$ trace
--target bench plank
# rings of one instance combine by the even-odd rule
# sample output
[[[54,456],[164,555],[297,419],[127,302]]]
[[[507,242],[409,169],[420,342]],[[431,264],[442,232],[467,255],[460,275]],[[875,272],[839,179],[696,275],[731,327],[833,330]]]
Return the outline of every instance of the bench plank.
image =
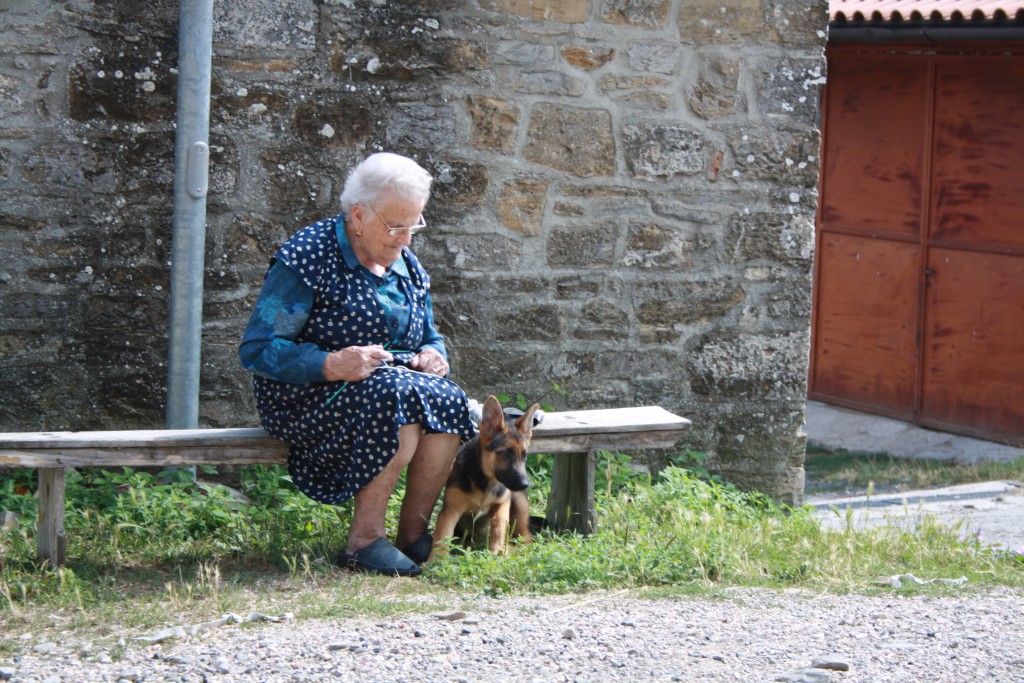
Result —
[[[287,460],[287,445],[266,435],[249,443],[223,445],[216,443],[205,446],[185,447],[168,441],[164,445],[132,446],[108,446],[93,445],[79,448],[74,446],[48,447],[35,449],[7,450],[0,444],[0,465],[19,467],[92,467],[96,468],[153,466],[162,467],[204,465],[284,464]]]
[[[288,446],[270,436],[261,428],[13,433],[0,434],[0,465],[23,467],[59,467],[164,466],[264,464],[284,464],[287,460]],[[650,407],[549,413],[534,429],[530,453],[574,453],[623,448],[628,449],[670,448],[690,426],[690,421],[656,406]]]
[[[597,434],[627,432],[644,432],[688,429],[691,423],[688,419],[675,415],[657,405],[640,407],[559,412],[547,413],[543,422],[534,429],[534,436],[544,435],[557,436],[575,434]]]
[[[0,452],[22,449],[61,448],[126,448],[174,446],[178,447],[207,446],[253,445],[253,440],[268,439],[277,444],[261,427],[243,428],[194,429],[176,430],[169,429],[151,430],[1,433],[0,438]],[[675,415],[658,406],[558,412],[547,413],[542,423],[534,428],[534,437],[580,434],[686,430],[691,425],[689,420]]]

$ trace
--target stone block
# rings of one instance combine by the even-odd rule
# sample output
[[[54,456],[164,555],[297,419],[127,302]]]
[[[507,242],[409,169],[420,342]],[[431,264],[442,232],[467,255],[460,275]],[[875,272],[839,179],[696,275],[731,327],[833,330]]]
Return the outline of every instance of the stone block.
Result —
[[[27,110],[25,98],[22,93],[24,86],[17,78],[0,73],[0,121],[4,122],[4,127],[8,126],[9,121],[23,114]]]
[[[335,179],[322,170],[319,160],[313,156],[318,150],[283,148],[264,148],[259,157],[259,162],[263,169],[262,181],[264,186],[259,198],[259,204],[264,207],[284,212],[285,220],[296,229],[308,223],[296,215],[296,208],[304,206],[308,209],[304,213],[312,220],[317,220],[325,215],[337,212],[337,194],[340,190]],[[331,169],[332,174],[338,171]]]
[[[602,91],[611,93],[616,91],[637,90],[649,90],[657,88],[667,88],[669,84],[668,80],[661,76],[625,76],[614,74],[605,74],[599,81],[599,86]]]
[[[681,338],[684,328],[708,323],[725,317],[735,307],[746,299],[746,292],[740,283],[727,278],[699,281],[638,283],[634,285],[634,304],[636,318],[640,326],[641,343],[664,343],[677,341]]]
[[[315,0],[276,0],[272,3],[230,2],[215,3],[213,13],[213,39],[215,44],[227,49],[243,50],[258,46],[262,49],[281,50],[311,50],[315,47],[318,24],[318,14]]]
[[[585,93],[584,81],[578,77],[557,71],[525,72],[516,73],[510,85],[515,92],[537,95],[552,95],[557,96],[580,97]]]
[[[550,268],[603,268],[613,264],[616,244],[620,230],[617,226],[565,227],[553,229],[547,242],[547,263]]]
[[[664,78],[655,76],[624,76],[605,74],[599,81],[598,86],[601,90],[613,97],[616,102],[640,109],[667,110],[671,105],[671,101],[668,95],[660,90],[666,90],[668,83]]]
[[[784,0],[771,3],[768,7],[766,20],[775,28],[781,44],[800,49],[815,45],[824,46],[826,38],[826,29],[828,22],[828,0]]]
[[[0,183],[2,183],[10,177],[12,168],[14,161],[14,153],[8,147],[0,147]]]
[[[479,206],[485,201],[490,183],[490,175],[488,166],[482,163],[438,157],[431,155],[421,161],[422,165],[435,177],[431,190],[431,200],[428,204],[428,212],[432,221],[439,223],[457,222],[466,210]]]
[[[45,195],[66,195],[70,193],[112,193],[115,189],[115,161],[107,151],[110,140],[95,140],[83,144],[81,140],[65,139],[55,143],[38,146],[22,160],[22,176],[25,181],[38,187],[37,191]]]
[[[0,420],[4,424],[12,426],[7,431],[36,431],[66,429],[69,422],[58,424],[54,415],[55,411],[43,410],[43,397],[53,391],[55,378],[51,373],[43,370],[41,365],[25,366],[14,365],[9,357],[4,357],[0,363],[4,373],[5,389],[4,401],[0,401]],[[72,417],[68,412],[69,408],[73,410],[74,406],[63,405],[63,416]],[[72,393],[65,390],[65,395]]]
[[[705,141],[700,132],[681,124],[672,125],[653,122],[641,121],[628,123],[622,127],[622,136],[627,166],[634,178],[650,180],[678,175],[692,175],[703,172],[705,161]]]
[[[521,243],[496,234],[451,234],[442,245],[431,244],[429,252],[432,256],[429,261],[425,261],[432,272],[439,267],[452,268],[456,270],[455,277],[460,271],[479,272],[506,272],[519,268],[523,257]],[[417,246],[417,255],[421,249]]]
[[[442,288],[432,287],[432,293],[434,304],[435,323],[438,329],[446,338],[446,345],[450,355],[453,350],[453,339],[469,340],[478,338],[482,330],[489,328],[489,319],[486,310],[488,306],[473,298],[457,298],[443,288],[449,278],[441,277],[439,270],[432,270],[432,283],[439,280]]]
[[[459,73],[484,69],[490,65],[490,56],[487,48],[478,42],[454,38],[446,38],[435,41],[436,53],[445,58],[440,63],[450,72]]]
[[[678,229],[658,224],[635,222],[630,223],[627,236],[626,249],[621,262],[625,267],[688,269],[693,266],[695,247],[693,241],[684,237]]]
[[[167,203],[173,196],[174,176],[174,144],[173,135],[166,132],[143,132],[118,142],[118,162],[113,167],[115,187],[119,195],[138,197],[140,201],[154,200]],[[219,167],[211,162],[210,167],[214,171]]]
[[[548,294],[552,289],[552,284],[546,277],[530,276],[513,276],[511,277],[496,277],[491,281],[492,289],[490,294],[494,299],[494,303],[499,303],[504,299],[508,297],[539,299],[546,299]]]
[[[561,0],[557,2],[550,2],[546,0],[479,0],[478,5],[484,10],[504,13],[522,17],[533,20],[569,23],[582,23],[587,20],[590,6],[590,0]]]
[[[0,333],[0,356],[8,360],[14,356],[21,354],[27,351],[29,346],[29,340],[26,336],[15,334],[4,334]]]
[[[248,265],[255,267],[259,280],[249,280],[250,285],[257,286],[262,284],[262,280],[269,263],[270,258],[290,234],[301,227],[297,225],[290,230],[286,230],[280,225],[268,223],[257,215],[245,213],[234,217],[226,226],[220,229],[219,251],[223,252],[231,264],[237,267]]]
[[[572,338],[586,340],[600,340],[611,342],[618,340],[626,343],[629,330],[629,315],[612,301],[598,301],[590,300],[585,303],[575,320],[575,325],[572,331]]]
[[[449,349],[453,378],[465,388],[471,397],[482,401],[490,393],[521,393],[539,397],[549,390],[546,379],[546,357],[521,344],[509,343],[495,344],[491,339],[487,345],[479,345],[474,341],[453,337]]]
[[[391,149],[428,149],[438,152],[451,148],[456,142],[456,125],[454,108],[449,105],[436,105],[418,102],[399,104],[389,108],[387,113],[386,140]]]
[[[496,60],[503,63],[522,67],[539,66],[548,66],[554,62],[557,52],[554,46],[536,43],[513,42],[509,43],[502,43],[496,50]]]
[[[639,41],[630,45],[627,54],[627,61],[629,66],[633,71],[647,74],[656,73],[670,76],[678,71],[682,51],[678,44],[658,41]]]
[[[459,73],[486,68],[489,61],[489,56],[485,47],[475,42],[456,39],[424,39],[412,33],[411,37],[403,36],[393,39],[384,39],[363,50],[365,56],[356,64],[346,61],[343,70],[371,80],[390,79],[405,81],[415,79],[431,81],[433,75],[439,72]]]
[[[528,135],[523,154],[527,160],[581,177],[612,176],[616,168],[614,139],[612,134],[610,113],[602,109],[580,109],[542,103],[536,106],[531,113],[528,126]]]
[[[490,330],[496,340],[519,343],[537,341],[542,342],[554,342],[564,337],[567,321],[567,314],[558,304],[536,304],[523,307],[511,313],[494,313]]]
[[[703,119],[712,120],[724,117],[738,111],[743,111],[745,101],[739,86],[741,69],[739,59],[731,56],[713,55],[702,59],[699,79],[689,94],[688,102],[692,111]]]
[[[311,98],[294,106],[291,122],[292,128],[303,142],[313,148],[322,147],[335,147],[350,148],[357,145],[359,141],[375,134],[378,123],[378,114],[366,104],[363,98],[355,94],[341,93],[318,93]]]
[[[54,322],[77,318],[74,308],[75,303],[68,296],[43,294],[36,292],[5,292],[4,303],[4,315],[0,322],[0,329],[8,333],[34,331],[54,332]]]
[[[728,134],[727,140],[734,168],[739,174],[733,176],[747,180],[777,181],[791,187],[816,188],[818,180],[818,152],[820,148],[820,138],[817,130],[810,129],[801,131],[781,130],[762,130],[752,136],[747,128]]]
[[[814,225],[813,216],[780,212],[754,212],[737,214],[729,220],[723,248],[734,263],[739,262],[768,259],[796,265],[807,264],[812,255]]]
[[[663,348],[636,349],[627,344],[626,329],[615,332],[611,332],[608,339],[610,343],[606,350],[571,357],[572,362],[582,371],[595,374],[615,380],[643,379],[648,380],[667,376],[667,370],[678,364],[678,357],[675,351]],[[671,381],[678,383],[678,377]]]
[[[555,286],[556,297],[564,299],[576,299],[594,296],[602,291],[603,284],[601,280],[592,277],[580,276],[570,276],[556,281]]]
[[[811,295],[812,289],[810,279],[810,272],[808,268],[806,282],[804,286],[791,285],[789,289],[782,292],[769,294],[767,298],[767,308],[770,317],[774,319],[785,319],[797,321],[810,320],[812,299]],[[791,283],[801,283],[800,278],[792,278]]]
[[[234,75],[253,74],[285,74],[292,73],[300,69],[304,63],[302,59],[285,57],[270,58],[263,55],[249,58],[245,57],[228,57],[214,53],[213,57],[214,81],[221,72],[227,73],[238,72]]]
[[[576,217],[582,216],[586,213],[584,207],[578,204],[560,201],[554,204],[552,210],[555,215],[563,216]]]
[[[102,3],[88,2],[61,6],[64,22],[97,37],[102,41],[110,40],[113,45],[137,45],[158,36],[170,37],[176,36],[179,22],[179,7],[158,0],[110,0]]]
[[[650,112],[654,113],[667,111],[673,107],[673,100],[667,95],[662,93],[646,91],[637,91],[614,97],[617,103],[637,110],[640,112]]]
[[[168,36],[159,40],[149,37],[145,43],[116,43],[108,50],[88,53],[90,59],[70,65],[68,72],[68,114],[73,121],[101,120],[144,123],[169,122],[174,120],[177,83],[176,43]]]
[[[689,0],[679,9],[678,24],[681,42],[700,46],[709,45],[731,45],[754,44],[770,41],[771,35],[765,35],[765,11],[762,5],[763,0]]]
[[[774,120],[798,123],[809,130],[817,128],[819,108],[819,92],[825,81],[824,64],[818,55],[802,55],[789,52],[780,54],[770,59],[765,59],[757,65],[755,83],[758,105],[763,113]]]
[[[687,366],[693,391],[697,395],[759,400],[782,400],[799,394],[806,386],[806,359],[809,352],[809,333],[802,331],[782,334],[754,334],[710,333],[697,340],[687,354]]]
[[[644,28],[662,28],[667,27],[670,7],[668,0],[603,0],[601,7],[601,19],[604,23],[634,26]]]
[[[709,416],[708,422],[713,425],[713,432],[704,439],[710,443],[709,454],[713,456],[709,469],[716,471],[742,489],[760,491],[787,505],[796,506],[801,503],[805,441],[799,434],[802,423],[802,410],[800,419],[794,418],[787,402],[730,403],[728,410]]]
[[[703,194],[692,203],[661,196],[655,198],[652,203],[652,208],[657,215],[664,216],[691,223],[710,225],[718,225],[724,221],[723,214],[729,204],[728,200],[724,198],[716,202],[714,198]]]
[[[548,184],[542,180],[526,178],[507,182],[503,186],[496,207],[498,217],[504,226],[525,235],[534,236],[539,235],[545,210]]]
[[[101,377],[87,389],[83,399],[87,405],[98,406],[98,411],[83,410],[84,414],[77,419],[83,420],[83,429],[91,430],[114,429],[149,429],[160,426],[162,422],[154,423],[153,416],[164,413],[166,402],[166,343],[155,337],[141,339],[123,354],[102,356],[106,341],[101,339],[90,340],[86,362],[98,362],[98,358],[103,357],[115,368]]]
[[[510,101],[495,98],[470,95],[467,99],[467,108],[473,123],[472,144],[478,149],[498,151],[506,154],[514,152],[517,142],[520,113],[518,107]]]
[[[344,77],[347,81],[418,80],[433,82],[436,76],[463,73],[485,68],[491,59],[484,43],[464,37],[479,31],[472,28],[454,32],[441,24],[449,19],[449,12],[433,14],[417,3],[398,3],[375,3],[369,8],[353,11],[352,7],[326,6],[320,15],[320,34],[331,37],[327,48],[331,53],[330,64],[332,71]]]
[[[594,183],[590,184],[566,184],[561,186],[562,195],[587,200],[599,200],[603,198],[615,201],[632,198],[647,198],[648,192],[644,189],[614,185]]]
[[[610,47],[600,47],[580,45],[568,45],[561,48],[561,55],[569,65],[587,70],[598,69],[611,61],[615,55],[615,49]]]

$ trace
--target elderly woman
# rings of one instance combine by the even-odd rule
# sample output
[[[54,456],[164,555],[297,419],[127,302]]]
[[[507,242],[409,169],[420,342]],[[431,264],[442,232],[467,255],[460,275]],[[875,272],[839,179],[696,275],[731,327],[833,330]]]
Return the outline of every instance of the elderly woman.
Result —
[[[460,441],[475,433],[464,392],[447,378],[449,370],[444,342],[434,325],[429,277],[409,248],[413,234],[425,228],[422,213],[430,193],[431,176],[412,160],[389,152],[370,155],[350,172],[341,195],[341,214],[306,227],[288,239],[273,258],[240,346],[241,364],[252,373],[257,407],[265,430],[291,445],[288,467],[296,486],[315,501],[335,505],[354,497],[354,512],[347,547],[337,561],[343,566],[393,575],[415,576],[431,550],[427,523],[453,462]],[[399,475],[407,465],[407,484],[394,545],[387,540],[384,514]]]

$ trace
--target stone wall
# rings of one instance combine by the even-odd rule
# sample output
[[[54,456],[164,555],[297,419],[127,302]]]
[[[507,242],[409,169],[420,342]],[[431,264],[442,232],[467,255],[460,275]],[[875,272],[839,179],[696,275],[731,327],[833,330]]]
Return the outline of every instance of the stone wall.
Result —
[[[567,391],[543,400],[567,408],[660,404],[695,421],[683,446],[706,452],[725,478],[795,503],[802,496],[802,426],[809,337],[813,230],[818,166],[817,93],[824,79],[823,45],[827,10],[821,0],[421,0],[238,0],[215,3],[215,14],[201,408],[203,427],[256,424],[247,378],[236,362],[236,344],[270,256],[288,233],[335,210],[345,169],[369,152],[386,149],[414,156],[436,176],[435,192],[414,248],[433,276],[440,328],[450,338],[455,376],[475,397],[498,391],[541,397],[556,383]],[[158,0],[5,1],[0,9],[0,429],[14,430],[160,427],[164,417],[178,20],[178,3]]]

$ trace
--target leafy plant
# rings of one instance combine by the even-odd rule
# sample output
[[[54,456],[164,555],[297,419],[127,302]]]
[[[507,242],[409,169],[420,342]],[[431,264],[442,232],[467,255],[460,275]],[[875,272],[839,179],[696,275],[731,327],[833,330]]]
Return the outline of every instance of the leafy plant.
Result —
[[[604,490],[605,495],[609,497],[623,489],[627,489],[636,484],[649,483],[651,477],[647,472],[632,465],[632,459],[626,454],[604,451],[599,451],[595,457],[596,474],[599,479],[603,475],[605,485]]]
[[[550,386],[548,391],[540,397],[536,398],[529,397],[521,393],[510,394],[504,393],[494,393],[495,397],[502,405],[512,405],[520,410],[525,411],[528,407],[534,403],[539,403],[541,410],[548,412],[555,411],[554,406],[549,403],[544,402],[548,397],[553,395],[560,396],[567,396],[568,390],[561,384],[553,380],[548,382]]]

